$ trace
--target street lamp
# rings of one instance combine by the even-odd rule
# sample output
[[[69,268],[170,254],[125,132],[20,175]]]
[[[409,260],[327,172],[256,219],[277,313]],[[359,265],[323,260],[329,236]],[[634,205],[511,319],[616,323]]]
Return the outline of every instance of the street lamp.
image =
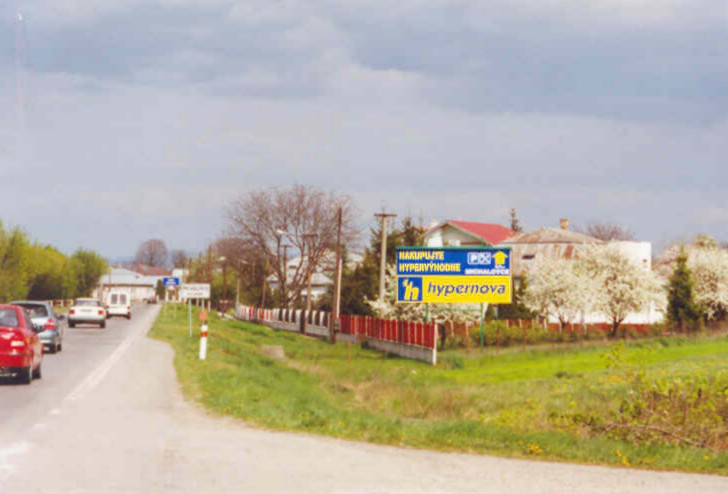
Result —
[[[222,265],[223,277],[223,285],[222,308],[222,312],[225,312],[227,308],[227,268],[226,270],[227,264],[226,265],[227,258],[224,256],[220,256],[218,260]]]

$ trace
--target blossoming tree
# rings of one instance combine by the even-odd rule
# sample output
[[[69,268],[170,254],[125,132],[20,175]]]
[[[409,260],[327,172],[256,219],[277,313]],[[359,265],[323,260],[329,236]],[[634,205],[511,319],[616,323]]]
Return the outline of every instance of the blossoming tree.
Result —
[[[528,274],[529,288],[524,297],[524,303],[530,309],[539,314],[557,319],[563,330],[571,321],[572,323],[591,306],[593,289],[591,281],[585,274],[578,263],[570,260],[554,256],[539,258]]]
[[[694,282],[694,294],[696,302],[707,319],[711,320],[725,315],[728,311],[728,251],[710,246],[708,247],[696,247],[688,250],[688,265],[692,271]]]
[[[640,312],[649,309],[651,305],[659,300],[662,288],[658,278],[650,271],[643,268],[622,254],[616,246],[609,244],[605,246],[594,246],[586,250],[578,262],[587,276],[591,279],[593,292],[593,309],[608,318],[612,325],[610,335],[615,336],[618,329],[630,313]]]

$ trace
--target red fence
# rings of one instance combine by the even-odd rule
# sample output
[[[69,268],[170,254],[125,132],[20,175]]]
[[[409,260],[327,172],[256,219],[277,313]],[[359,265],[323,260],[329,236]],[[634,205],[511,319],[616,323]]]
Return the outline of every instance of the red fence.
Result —
[[[342,315],[340,319],[340,331],[345,334],[383,340],[411,346],[416,346],[428,348],[436,348],[436,324],[379,319],[371,317]]]
[[[238,310],[237,316],[244,320],[251,321],[257,320],[260,321],[273,321],[273,311],[271,310],[255,308],[256,307],[247,307],[241,306]]]
[[[436,348],[436,323],[428,323],[388,320],[371,317],[348,315],[342,315],[340,319],[340,332],[355,337],[363,337],[396,343],[403,345],[421,347],[431,349]],[[298,311],[279,309],[269,310],[243,306],[239,306],[236,316],[241,319],[250,321],[283,322],[295,324],[299,324],[302,317],[306,318],[308,323],[314,325],[328,326],[328,313],[318,312],[312,312],[307,314],[303,311]]]

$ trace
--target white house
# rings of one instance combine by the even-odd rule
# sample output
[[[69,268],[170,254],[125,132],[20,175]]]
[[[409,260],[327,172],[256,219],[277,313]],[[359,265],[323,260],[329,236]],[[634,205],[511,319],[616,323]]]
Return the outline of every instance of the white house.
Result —
[[[531,266],[540,258],[548,256],[561,257],[567,259],[576,259],[584,248],[593,245],[603,245],[608,243],[615,246],[628,259],[640,266],[646,271],[652,271],[652,247],[650,242],[636,241],[620,241],[606,242],[590,236],[569,230],[569,221],[562,218],[560,228],[551,228],[545,227],[537,230],[516,235],[501,242],[498,246],[511,247],[512,272],[516,283],[526,274]],[[664,320],[664,314],[654,305],[649,309],[643,312],[630,314],[624,322],[631,324],[650,324]],[[597,314],[585,314],[582,322],[591,323],[606,323],[604,316]]]
[[[94,298],[103,299],[106,293],[113,289],[123,289],[130,292],[132,301],[140,301],[148,299],[154,296],[157,283],[164,276],[147,276],[128,269],[112,267],[109,272],[101,277],[95,286],[92,295]]]
[[[327,251],[322,257],[318,266],[316,266],[311,277],[311,293],[312,301],[316,302],[322,298],[330,289],[334,283],[332,278],[328,273],[334,272],[334,268],[336,256],[334,252]],[[293,281],[294,273],[302,261],[300,257],[296,257],[287,261],[287,283],[290,285]],[[363,261],[363,255],[356,253],[350,253],[347,257],[347,269],[353,269]],[[267,279],[267,283],[271,290],[275,291],[280,288],[280,283],[276,274],[270,274]],[[308,297],[308,286],[307,279],[303,279],[304,286],[301,293],[304,302]]]
[[[496,245],[510,237],[515,233],[503,225],[475,222],[469,222],[457,220],[446,220],[433,226],[425,233],[424,240],[424,245],[428,247],[459,246],[467,246],[482,245],[491,246]]]

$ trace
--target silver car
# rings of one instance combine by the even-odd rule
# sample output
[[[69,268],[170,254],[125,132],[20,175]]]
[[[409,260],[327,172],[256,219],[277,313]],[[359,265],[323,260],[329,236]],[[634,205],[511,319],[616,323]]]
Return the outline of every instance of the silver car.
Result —
[[[22,307],[26,310],[34,325],[44,329],[37,334],[48,353],[53,353],[60,352],[62,348],[64,331],[61,323],[62,316],[57,315],[51,304],[47,302],[39,301],[15,301],[10,304]]]

